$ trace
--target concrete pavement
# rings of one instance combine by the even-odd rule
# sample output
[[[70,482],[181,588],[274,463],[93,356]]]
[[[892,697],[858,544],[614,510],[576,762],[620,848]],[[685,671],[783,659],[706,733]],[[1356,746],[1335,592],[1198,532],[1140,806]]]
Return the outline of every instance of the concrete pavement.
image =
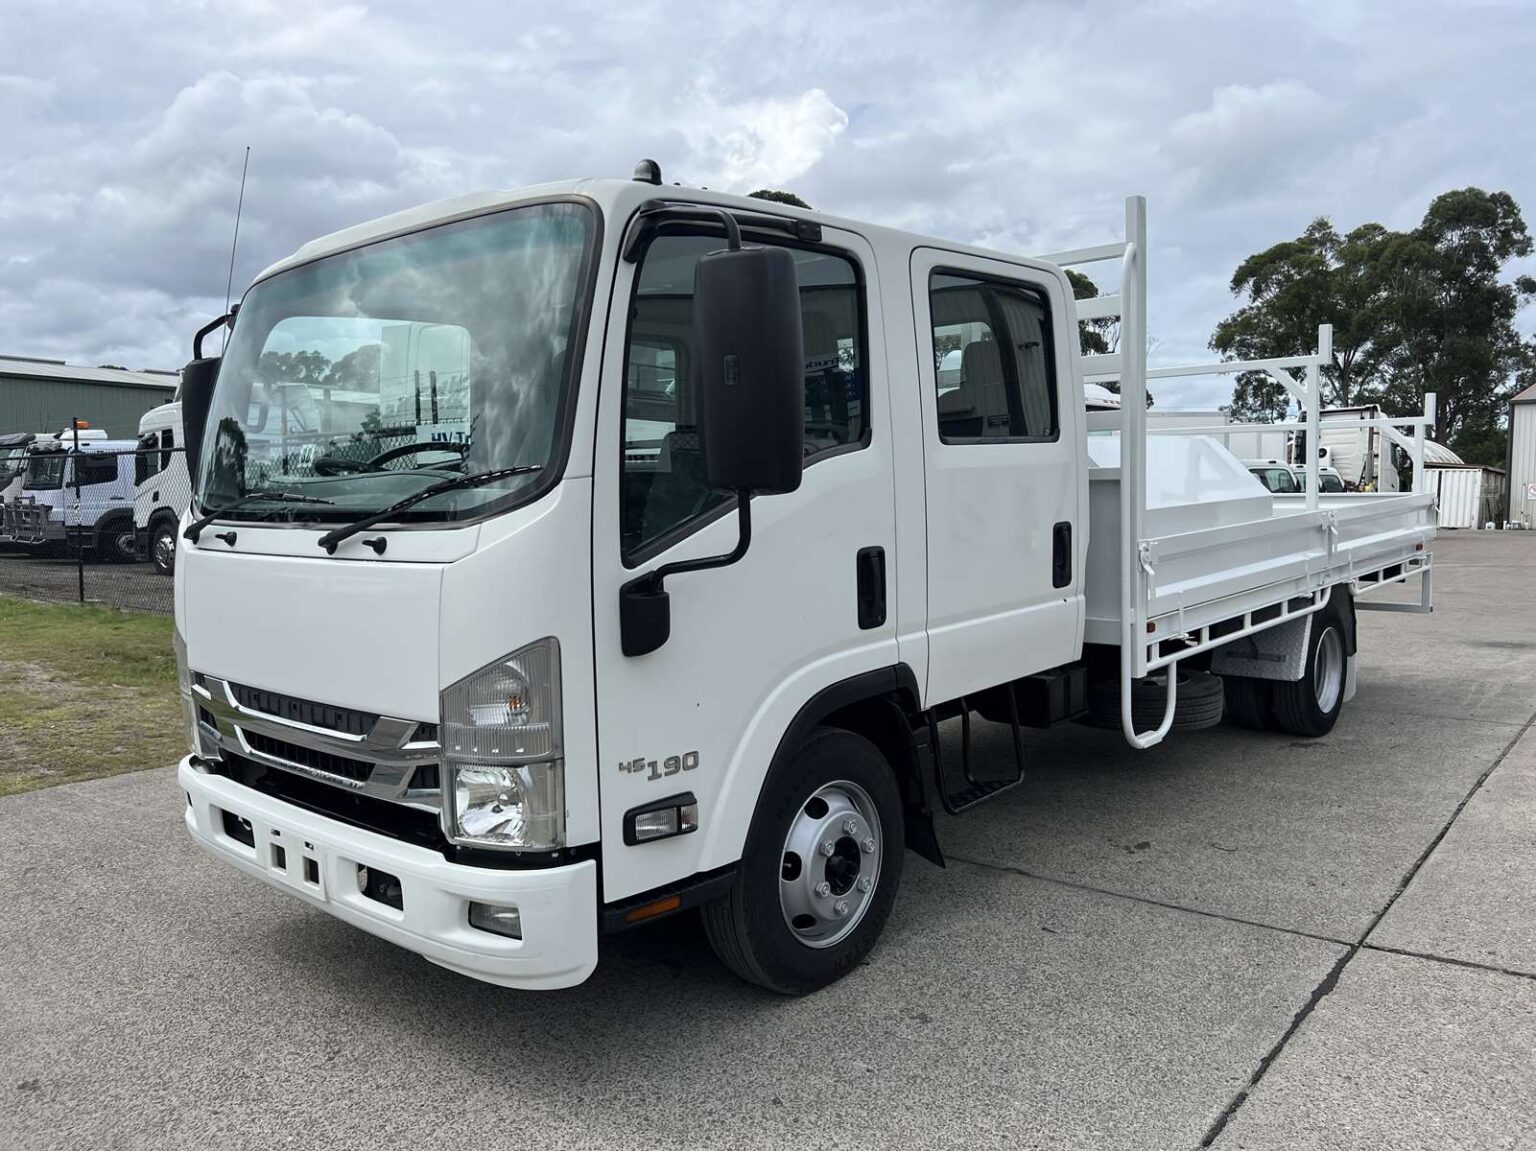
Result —
[[[0,800],[0,1147],[849,1147],[1085,1148],[1536,1147],[1536,735],[1527,731],[1536,703],[1536,533],[1440,538],[1437,613],[1429,618],[1361,614],[1360,694],[1323,741],[1215,729],[1136,755],[1105,734],[1074,727],[1032,738],[1029,783],[940,831],[956,862],[943,872],[909,856],[901,897],[882,944],[862,970],[810,1000],[783,1001],[736,982],[718,967],[691,918],[612,940],[592,981],[569,992],[529,995],[482,986],[438,969],[215,864],[186,840],[173,776],[163,769]]]

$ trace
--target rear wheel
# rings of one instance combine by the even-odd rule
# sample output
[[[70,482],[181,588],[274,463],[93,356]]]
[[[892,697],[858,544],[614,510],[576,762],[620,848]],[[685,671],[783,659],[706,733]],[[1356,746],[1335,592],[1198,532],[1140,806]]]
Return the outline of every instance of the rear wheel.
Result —
[[[1333,611],[1325,611],[1314,617],[1308,645],[1304,676],[1295,682],[1276,682],[1273,687],[1274,699],[1273,713],[1275,724],[1280,730],[1293,734],[1311,737],[1326,735],[1333,727],[1342,708],[1346,673],[1346,658],[1343,629]]]
[[[1273,690],[1273,681],[1231,675],[1222,677],[1225,691],[1226,717],[1237,725],[1256,730],[1263,730],[1272,726]]]
[[[134,563],[137,558],[135,529],[131,519],[124,517],[106,522],[98,527],[95,539],[95,551],[99,558],[112,563]]]
[[[163,520],[158,522],[151,532],[149,549],[150,557],[156,571],[161,575],[172,576],[174,571],[176,548],[176,524],[170,521]]]
[[[872,948],[895,902],[905,850],[901,796],[890,766],[875,744],[853,733],[823,727],[771,771],[761,795],[733,887],[726,896],[702,909],[707,936],[720,959],[741,977],[784,995],[804,995],[836,981],[857,965]]]

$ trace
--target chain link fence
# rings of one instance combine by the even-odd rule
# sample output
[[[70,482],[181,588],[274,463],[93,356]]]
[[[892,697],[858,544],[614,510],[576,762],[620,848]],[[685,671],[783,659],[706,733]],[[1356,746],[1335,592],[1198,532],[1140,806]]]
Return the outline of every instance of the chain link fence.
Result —
[[[134,441],[61,438],[8,445],[0,435],[0,594],[53,602],[97,603],[123,609],[171,613],[177,523],[191,496],[183,450],[168,433],[148,431]]]

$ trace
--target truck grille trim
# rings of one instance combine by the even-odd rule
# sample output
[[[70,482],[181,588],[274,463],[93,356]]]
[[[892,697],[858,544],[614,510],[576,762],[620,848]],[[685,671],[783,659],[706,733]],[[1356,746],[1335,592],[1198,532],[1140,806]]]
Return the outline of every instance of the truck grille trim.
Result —
[[[327,705],[240,685],[197,672],[191,684],[198,711],[200,739],[205,755],[238,756],[247,762],[301,776],[333,789],[423,811],[435,820],[441,808],[439,749],[436,723],[391,718]]]
[[[355,736],[367,736],[373,729],[380,717],[376,714],[331,706],[229,682],[228,687],[236,702],[245,709],[264,713],[281,719],[314,727],[326,728]]]

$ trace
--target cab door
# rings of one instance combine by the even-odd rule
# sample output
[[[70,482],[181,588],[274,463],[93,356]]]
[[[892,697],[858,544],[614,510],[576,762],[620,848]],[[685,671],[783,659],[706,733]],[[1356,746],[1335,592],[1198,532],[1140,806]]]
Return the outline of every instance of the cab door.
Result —
[[[911,278],[918,349],[925,461],[929,665],[927,703],[937,703],[1071,661],[1079,656],[1083,624],[1083,559],[1086,554],[1086,470],[1083,463],[1083,417],[1073,372],[1072,342],[1077,338],[1065,305],[1064,281],[1059,271],[920,247],[911,256]]]
[[[627,657],[621,647],[620,594],[624,585],[667,562],[728,554],[739,539],[735,500],[706,488],[695,417],[692,326],[694,267],[701,255],[722,246],[721,227],[684,214],[659,228],[633,262],[621,262],[605,347],[593,503],[593,603],[603,858],[603,899],[609,902],[737,860],[762,782],[778,744],[800,707],[830,685],[898,664],[893,593],[897,546],[880,309],[873,251],[859,236],[826,228],[817,242],[765,230],[749,232],[747,242],[788,247],[795,258],[803,324],[805,397],[804,472],[797,492],[753,497],[751,547],[731,566],[668,576],[670,636],[660,649]],[[649,843],[625,844],[625,813],[687,793],[698,803],[698,831]]]

